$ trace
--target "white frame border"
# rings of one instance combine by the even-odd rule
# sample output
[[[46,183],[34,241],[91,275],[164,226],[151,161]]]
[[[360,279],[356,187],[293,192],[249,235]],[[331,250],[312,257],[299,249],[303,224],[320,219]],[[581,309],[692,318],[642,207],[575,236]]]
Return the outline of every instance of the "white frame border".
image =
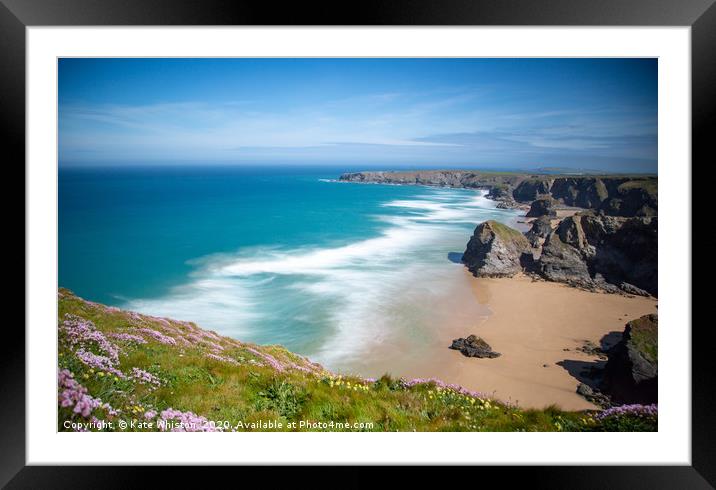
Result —
[[[304,27],[31,27],[27,29],[26,302],[27,464],[122,464],[375,463],[582,464],[691,464],[691,132],[690,27],[409,27],[329,28]],[[421,433],[417,434],[309,433],[169,434],[145,433],[57,433],[56,423],[57,172],[57,57],[601,57],[659,57],[659,175],[670,187],[660,195],[660,228],[681,230],[680,234],[659,234],[660,324],[662,371],[660,378],[659,432],[655,433],[556,433]]]

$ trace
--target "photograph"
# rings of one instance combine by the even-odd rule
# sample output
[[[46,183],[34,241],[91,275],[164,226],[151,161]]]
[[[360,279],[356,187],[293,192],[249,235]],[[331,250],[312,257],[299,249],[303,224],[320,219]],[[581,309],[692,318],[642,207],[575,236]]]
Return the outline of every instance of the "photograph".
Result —
[[[57,217],[57,325],[46,327],[47,339],[56,334],[57,406],[57,432],[658,432],[658,281],[659,57],[61,57],[57,61],[57,175]]]

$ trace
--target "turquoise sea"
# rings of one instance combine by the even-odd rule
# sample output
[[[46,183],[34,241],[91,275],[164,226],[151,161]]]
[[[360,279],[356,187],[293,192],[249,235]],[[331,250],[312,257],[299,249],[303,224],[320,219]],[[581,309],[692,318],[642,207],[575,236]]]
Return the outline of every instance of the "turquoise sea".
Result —
[[[479,306],[456,300],[464,291],[465,272],[458,260],[476,224],[490,218],[515,226],[518,213],[499,209],[479,191],[409,186],[342,183],[333,181],[347,168],[239,167],[178,167],[66,168],[59,170],[59,284],[87,299],[155,315],[194,321],[203,327],[249,342],[280,344],[334,368],[353,366],[365,353],[392,338],[411,338],[416,345],[428,340],[436,323],[453,314],[480,315]]]

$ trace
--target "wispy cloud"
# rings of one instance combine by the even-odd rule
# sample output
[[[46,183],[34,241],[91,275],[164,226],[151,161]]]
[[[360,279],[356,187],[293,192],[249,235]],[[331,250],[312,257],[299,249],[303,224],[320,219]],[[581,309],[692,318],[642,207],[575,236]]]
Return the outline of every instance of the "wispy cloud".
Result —
[[[521,85],[513,80],[510,85],[495,83],[443,85],[425,82],[423,90],[414,86],[382,90],[332,91],[330,96],[314,91],[311,96],[292,94],[290,81],[286,83],[286,93],[276,92],[277,101],[265,94],[252,96],[239,91],[231,97],[198,97],[140,103],[94,102],[78,100],[61,103],[59,122],[61,161],[182,160],[253,162],[271,159],[303,161],[368,161],[389,163],[395,161],[433,162],[442,165],[468,163],[496,165],[538,162],[545,164],[566,160],[588,163],[609,159],[619,162],[637,161],[655,167],[657,122],[655,107],[637,101],[623,101],[589,95],[563,97],[558,93],[543,96],[530,88],[529,80]]]

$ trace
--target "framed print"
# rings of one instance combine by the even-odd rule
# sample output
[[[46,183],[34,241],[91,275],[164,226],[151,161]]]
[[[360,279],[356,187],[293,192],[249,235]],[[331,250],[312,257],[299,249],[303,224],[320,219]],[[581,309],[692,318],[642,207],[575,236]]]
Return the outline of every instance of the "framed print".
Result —
[[[3,388],[10,403],[3,405],[3,483],[10,487],[132,485],[132,476],[116,465],[154,465],[143,472],[165,471],[165,465],[453,465],[522,465],[521,473],[548,488],[590,486],[710,488],[715,480],[707,331],[692,322],[692,194],[693,150],[705,149],[713,114],[715,8],[710,1],[666,2],[428,2],[365,4],[350,17],[312,5],[273,11],[255,3],[129,2],[2,1],[3,101],[7,146],[25,183],[25,332],[11,331]]]

